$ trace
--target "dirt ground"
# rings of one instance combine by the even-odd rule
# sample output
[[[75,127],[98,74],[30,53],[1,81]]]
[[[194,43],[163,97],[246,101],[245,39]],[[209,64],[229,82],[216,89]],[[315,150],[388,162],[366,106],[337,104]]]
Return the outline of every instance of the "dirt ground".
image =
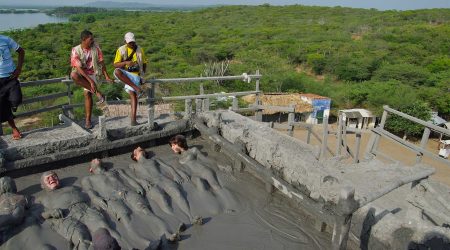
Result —
[[[401,145],[384,138],[382,138],[378,148],[381,152],[398,161],[407,165],[415,165],[416,157],[415,153]],[[436,173],[431,178],[450,186],[450,164],[446,164],[426,156],[424,156],[422,162],[428,164],[436,169]],[[370,137],[371,133],[368,129],[367,132],[362,133],[359,157],[360,159],[364,157],[366,147]],[[438,154],[438,139],[431,138],[428,142],[427,149],[431,152]],[[298,128],[295,128],[294,133],[294,137],[306,142],[307,136],[307,130]],[[334,153],[336,153],[336,142],[337,140],[335,135],[330,134],[328,137],[328,148]],[[347,143],[352,152],[356,152],[355,148],[356,134],[347,134]],[[323,129],[321,125],[316,125],[314,128],[314,132],[321,138]],[[321,145],[319,141],[313,136],[311,136],[311,145]],[[330,124],[329,131],[337,131],[336,124]],[[331,157],[331,154],[327,153],[327,157]],[[342,148],[340,152],[344,153],[345,152]]]

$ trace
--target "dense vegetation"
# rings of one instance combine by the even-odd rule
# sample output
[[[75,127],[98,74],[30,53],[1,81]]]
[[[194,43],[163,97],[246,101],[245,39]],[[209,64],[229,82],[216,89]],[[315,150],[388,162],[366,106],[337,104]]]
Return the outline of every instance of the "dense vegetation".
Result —
[[[237,75],[247,72],[252,73],[259,69],[263,75],[262,90],[268,92],[278,91],[309,92],[331,97],[333,108],[365,107],[379,114],[383,105],[400,108],[412,103],[421,107],[434,109],[441,116],[450,120],[450,9],[442,9],[407,11],[382,11],[361,9],[295,6],[279,7],[265,5],[261,6],[237,6],[213,8],[192,12],[105,12],[73,15],[70,23],[41,25],[34,29],[9,32],[26,50],[27,56],[21,80],[33,80],[65,76],[69,71],[69,55],[72,47],[79,43],[79,34],[84,29],[89,29],[94,33],[105,54],[105,60],[110,72],[115,51],[123,42],[123,34],[130,30],[136,34],[138,43],[145,49],[150,61],[148,77],[162,78],[199,76],[204,74],[205,64],[229,60],[228,75]],[[222,84],[205,85],[206,91],[233,90],[246,90],[254,88],[243,82],[226,82]],[[198,92],[198,86],[190,85],[171,85],[162,86],[164,94],[177,95]],[[107,86],[109,93],[118,95],[115,87]]]

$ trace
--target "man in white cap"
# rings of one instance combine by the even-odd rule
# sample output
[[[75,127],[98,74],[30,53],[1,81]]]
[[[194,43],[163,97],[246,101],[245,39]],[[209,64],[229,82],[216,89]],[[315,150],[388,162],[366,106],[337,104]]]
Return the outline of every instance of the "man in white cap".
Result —
[[[145,73],[146,69],[146,59],[142,48],[136,44],[135,37],[133,33],[129,32],[124,36],[125,44],[117,49],[114,61],[114,67],[116,68],[114,72],[115,77],[121,81],[125,84],[125,91],[130,95],[131,105],[131,125],[133,126],[137,125],[136,116],[137,106],[137,102],[138,96],[142,93],[142,89],[140,88],[141,80]]]

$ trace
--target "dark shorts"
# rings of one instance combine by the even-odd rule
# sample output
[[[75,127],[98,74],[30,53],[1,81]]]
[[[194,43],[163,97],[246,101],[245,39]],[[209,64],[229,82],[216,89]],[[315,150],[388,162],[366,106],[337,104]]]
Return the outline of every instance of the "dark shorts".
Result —
[[[18,80],[16,79],[4,78],[0,78],[0,122],[8,121],[14,118],[12,111],[12,107],[18,107],[22,102],[22,94],[20,84]]]

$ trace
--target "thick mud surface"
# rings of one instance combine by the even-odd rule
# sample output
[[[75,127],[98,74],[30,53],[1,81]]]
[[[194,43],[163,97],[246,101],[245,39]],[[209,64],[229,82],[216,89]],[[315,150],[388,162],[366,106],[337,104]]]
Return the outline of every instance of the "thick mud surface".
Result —
[[[229,160],[219,153],[210,151],[208,145],[200,137],[190,142],[190,147],[195,146],[211,160],[206,163],[216,174],[221,188],[213,188],[200,178],[200,182],[204,184],[207,189],[200,189],[193,176],[188,180],[183,180],[179,187],[183,196],[189,205],[190,213],[194,216],[202,216],[204,224],[198,225],[191,222],[188,214],[179,207],[175,197],[168,197],[169,212],[163,210],[157,202],[148,195],[144,195],[153,214],[165,223],[170,234],[176,232],[179,224],[184,222],[188,228],[180,234],[180,240],[175,244],[168,243],[163,235],[162,249],[330,249],[330,235],[316,231],[308,217],[291,204],[289,200],[277,192],[270,194],[266,192],[264,184],[248,173],[230,173]],[[53,230],[49,220],[37,219],[26,219],[23,224],[3,233],[3,242],[0,249],[68,249],[72,248],[69,241]],[[134,211],[130,214],[130,224],[126,225],[108,212],[98,208],[106,218],[108,225],[120,234],[119,244],[125,249],[131,248],[146,249],[146,245],[135,238],[144,239],[153,242],[160,240],[163,230],[153,222],[147,215]],[[62,187],[75,186],[82,187],[82,178],[91,175],[88,170],[89,162],[55,170],[61,180]],[[19,193],[38,198],[47,194],[40,187],[40,173],[15,179]],[[184,167],[178,161],[180,156],[173,153],[167,144],[146,149],[150,154],[150,159],[158,158],[178,171]],[[109,171],[120,169],[130,172],[129,165],[133,163],[130,158],[130,154],[125,154],[112,157],[103,158],[102,162]]]

